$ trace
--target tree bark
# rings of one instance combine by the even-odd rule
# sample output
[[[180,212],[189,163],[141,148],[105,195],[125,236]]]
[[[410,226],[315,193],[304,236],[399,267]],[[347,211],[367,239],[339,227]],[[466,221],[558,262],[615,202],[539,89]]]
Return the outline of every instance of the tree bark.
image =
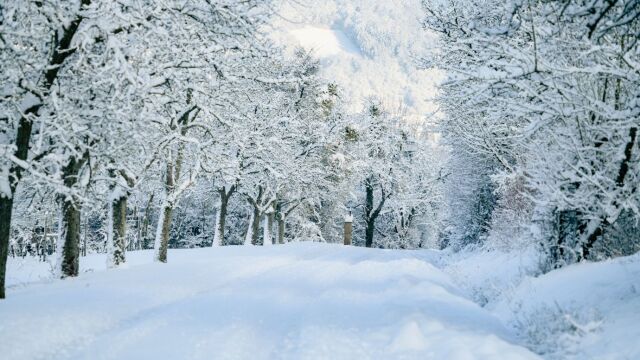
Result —
[[[259,245],[259,237],[260,221],[262,217],[264,211],[263,206],[264,189],[262,186],[258,186],[258,193],[255,199],[249,195],[247,195],[247,200],[252,207],[252,213],[245,238],[245,245],[250,243],[254,245]]]
[[[273,211],[268,211],[264,214],[263,233],[263,246],[265,246],[274,245],[273,232],[274,215]]]
[[[219,246],[223,245],[224,241],[225,224],[226,220],[227,208],[227,200],[225,194],[224,187],[219,191],[220,197],[219,208],[216,217],[216,221],[214,238],[211,246]]]
[[[245,245],[252,245],[253,243],[253,228],[252,223],[253,225],[254,212],[252,212],[249,219],[249,224],[247,227],[247,231],[245,235],[244,244]]]
[[[127,198],[126,194],[122,196],[116,199],[115,198],[111,204],[112,208],[112,226],[113,246],[112,261],[114,266],[118,266],[126,261],[126,226]]]
[[[365,230],[365,247],[372,247],[376,220],[380,213],[382,208],[384,205],[388,196],[385,192],[384,188],[381,185],[381,199],[376,208],[373,208],[374,202],[374,179],[370,176],[365,182],[365,189],[366,195],[364,212],[366,229]]]
[[[60,223],[61,232],[59,240],[62,246],[61,262],[60,266],[62,278],[69,277],[76,277],[79,273],[79,254],[80,232],[80,211],[71,199],[61,199],[61,225]]]
[[[5,299],[5,285],[6,267],[8,252],[10,233],[10,228],[12,215],[13,199],[2,196],[0,196],[0,299]]]
[[[146,205],[145,210],[144,216],[142,224],[141,236],[142,240],[141,249],[147,249],[149,244],[148,243],[149,238],[148,233],[148,229],[150,221],[149,216],[151,210],[151,206],[155,194],[151,194]]]
[[[218,246],[223,245],[224,241],[225,227],[228,204],[229,199],[236,190],[236,185],[232,185],[228,192],[224,186],[218,189],[220,200],[219,208],[216,217],[216,224],[213,243],[212,242],[212,246]]]
[[[579,260],[578,254],[567,254],[567,249],[577,250],[578,220],[578,214],[577,210],[563,210],[558,213],[557,225],[558,227],[558,238],[556,246],[551,253],[554,261],[553,268],[559,268],[566,264]]]
[[[280,214],[277,219],[278,227],[278,243],[280,244],[284,244],[285,226],[285,220],[283,214]]]
[[[624,153],[624,157],[621,161],[616,179],[616,184],[618,189],[624,188],[625,183],[625,179],[629,169],[629,165],[632,160],[633,149],[635,146],[637,139],[638,127],[631,127],[629,130],[629,141],[625,144]],[[587,259],[589,258],[591,251],[597,240],[604,235],[605,228],[610,225],[609,221],[605,218],[599,220],[598,224],[590,233],[585,236],[586,239],[583,244],[582,251],[582,258]],[[619,205],[615,199],[612,205],[618,209]]]
[[[366,221],[365,240],[365,246],[369,248],[372,247],[373,242],[373,238],[375,230],[375,219],[370,219]]]
[[[253,214],[251,219],[251,223],[249,224],[251,233],[251,244],[256,245],[260,245],[259,242],[259,235],[260,221],[261,215],[260,210],[258,206],[254,206],[253,209]]]
[[[372,215],[373,211],[374,191],[373,185],[371,180],[367,179],[365,186],[366,197],[365,200],[365,223],[366,227],[365,234],[365,246],[369,248],[372,247],[373,241],[373,237],[375,229],[375,219]]]
[[[79,272],[79,264],[80,226],[81,216],[79,206],[79,199],[72,195],[67,195],[61,194],[57,196],[61,207],[60,228],[61,230],[58,248],[63,252],[59,255],[61,260],[60,266],[61,278],[77,276]],[[71,157],[66,165],[62,168],[63,178],[63,183],[67,189],[72,189],[77,184],[80,173],[83,167],[89,159],[89,154],[85,152],[82,158]]]
[[[173,206],[165,203],[162,208],[160,212],[160,217],[158,221],[158,228],[156,236],[156,260],[160,262],[167,263],[167,251],[172,219]]]

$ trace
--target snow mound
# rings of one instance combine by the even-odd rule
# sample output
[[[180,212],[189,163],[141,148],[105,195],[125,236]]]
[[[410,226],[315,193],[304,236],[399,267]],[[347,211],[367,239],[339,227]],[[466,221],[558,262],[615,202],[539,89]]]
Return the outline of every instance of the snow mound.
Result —
[[[390,358],[413,359],[533,359],[537,357],[523,347],[514,344],[509,332],[494,316],[463,296],[447,276],[434,265],[440,254],[434,251],[389,251],[322,244],[305,243],[268,247],[225,247],[189,250],[170,250],[168,264],[152,263],[152,251],[128,253],[130,266],[125,269],[85,271],[77,278],[10,286],[7,299],[0,304],[0,353],[4,359],[307,359],[371,359]],[[82,258],[81,269],[86,270],[99,263],[104,267],[104,254]],[[9,272],[15,272],[18,260],[10,259]],[[23,271],[30,265],[22,261]]]
[[[640,353],[640,284],[640,253],[632,256],[596,263],[581,263],[557,270],[536,278],[528,277],[509,294],[493,305],[494,313],[505,321],[520,329],[528,339],[529,345],[537,351],[550,357],[606,359],[640,359]]]

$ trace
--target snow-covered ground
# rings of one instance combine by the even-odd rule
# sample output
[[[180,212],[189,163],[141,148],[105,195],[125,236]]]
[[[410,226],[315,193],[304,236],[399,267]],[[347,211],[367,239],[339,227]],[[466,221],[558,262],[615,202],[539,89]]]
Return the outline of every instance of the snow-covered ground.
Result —
[[[30,260],[10,259],[8,298],[0,304],[0,353],[3,359],[381,359],[532,359],[537,357],[517,344],[510,332],[497,318],[467,298],[439,267],[443,264],[441,254],[435,251],[400,251],[368,249],[324,244],[302,243],[271,247],[233,247],[170,251],[168,264],[151,263],[152,252],[128,253],[129,265],[125,268],[105,271],[104,255],[93,255],[82,259],[82,274],[78,278],[63,280],[36,280],[48,274],[47,265]]]
[[[298,243],[272,247],[231,247],[169,251],[169,264],[153,264],[151,251],[129,253],[126,267],[107,271],[103,253],[82,258],[79,278],[52,281],[50,266],[33,258],[9,259],[7,300],[0,302],[0,359],[145,359],[149,358],[202,359],[525,359],[537,358],[531,351],[550,359],[640,359],[640,254],[598,263],[579,264],[539,276],[535,250],[514,253],[477,250],[460,252],[381,250],[312,243]]]

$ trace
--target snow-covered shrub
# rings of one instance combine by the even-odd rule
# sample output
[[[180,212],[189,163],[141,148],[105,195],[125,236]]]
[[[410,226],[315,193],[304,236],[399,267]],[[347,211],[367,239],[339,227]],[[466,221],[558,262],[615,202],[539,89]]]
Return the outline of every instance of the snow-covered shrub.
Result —
[[[519,250],[531,246],[531,232],[530,225],[533,209],[533,203],[527,195],[528,191],[524,182],[524,177],[511,174],[507,175],[503,174],[500,176],[495,176],[496,188],[495,193],[497,198],[496,207],[492,214],[490,230],[487,239],[488,243],[497,249],[510,250]]]
[[[534,246],[509,251],[493,248],[487,244],[483,245],[470,245],[460,251],[455,252],[451,251],[447,255],[447,264],[445,270],[452,278],[456,284],[462,288],[472,300],[482,306],[492,306],[506,296],[526,278],[540,275],[540,261],[541,255],[538,248]]]
[[[569,355],[578,355],[580,351],[579,344],[586,337],[599,330],[603,320],[601,315],[595,309],[564,308],[557,304],[551,305],[546,305],[527,311],[520,309],[514,309],[515,318],[512,324],[518,334],[529,348],[548,359],[564,359]]]

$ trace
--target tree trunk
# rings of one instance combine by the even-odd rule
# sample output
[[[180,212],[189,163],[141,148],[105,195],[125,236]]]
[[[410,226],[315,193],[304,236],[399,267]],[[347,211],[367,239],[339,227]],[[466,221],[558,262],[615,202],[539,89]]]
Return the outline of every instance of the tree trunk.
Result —
[[[166,165],[165,184],[165,199],[163,203],[158,221],[155,241],[156,261],[167,263],[167,252],[171,226],[174,205],[170,199],[175,189],[176,179],[179,179],[181,167],[183,150],[181,145],[179,146],[175,162],[169,160]]]
[[[365,182],[366,199],[364,213],[366,227],[365,234],[365,247],[372,247],[375,228],[375,222],[381,211],[389,195],[385,191],[384,187],[380,185],[381,193],[381,197],[380,201],[375,209],[373,208],[374,202],[374,178],[368,177]]]
[[[135,241],[131,246],[129,251],[140,250],[141,238],[141,233],[140,224],[141,226],[139,210],[137,206],[135,206],[134,209],[134,215],[136,230],[136,234]]]
[[[60,264],[61,277],[70,277],[77,276],[79,272],[79,266],[80,226],[81,216],[79,206],[79,200],[72,196],[61,194],[57,196],[61,207],[60,228],[60,236],[58,244]],[[82,158],[78,159],[74,157],[70,158],[68,162],[62,169],[64,186],[68,189],[72,189],[76,184],[80,175],[81,169],[88,160],[89,154],[85,153]]]
[[[366,226],[365,235],[365,246],[371,248],[373,243],[373,237],[375,229],[375,219],[373,216],[373,210],[374,190],[372,182],[370,179],[367,179],[365,186],[366,195],[365,212],[365,222]]]
[[[12,215],[13,197],[7,197],[0,195],[0,299],[5,299],[5,285],[6,267],[8,252],[10,233],[10,228]]]
[[[269,246],[273,245],[273,237],[272,233],[273,225],[273,214],[272,212],[268,212],[264,214],[263,227],[263,246]]]
[[[88,227],[88,223],[87,218],[85,215],[84,221],[83,238],[82,240],[83,244],[81,250],[81,252],[82,256],[86,257],[87,255],[87,245]],[[45,235],[46,233],[46,225],[45,227]]]
[[[118,266],[126,261],[125,255],[126,247],[126,223],[127,201],[127,196],[123,194],[123,195],[113,201],[110,205],[112,208],[112,229],[113,253],[110,254],[113,266]]]
[[[369,248],[372,247],[373,243],[373,238],[375,230],[375,219],[371,219],[367,221],[366,222],[365,242],[365,246]]]
[[[142,240],[141,249],[147,249],[149,244],[148,243],[149,237],[148,233],[148,229],[150,221],[149,216],[151,210],[151,206],[155,194],[151,194],[147,203],[142,224],[141,236]]]
[[[167,251],[172,219],[173,208],[172,204],[164,203],[161,209],[160,214],[158,221],[155,244],[156,254],[156,261],[167,263]]]
[[[285,219],[283,214],[279,214],[278,219],[277,217],[278,229],[278,243],[280,244],[284,244],[285,226]]]
[[[254,206],[253,211],[253,215],[251,219],[251,223],[249,224],[250,228],[251,236],[251,244],[256,245],[260,245],[259,242],[259,236],[260,220],[261,216],[260,209],[256,206]]]
[[[272,211],[267,214],[268,221],[267,221],[269,236],[269,240],[270,240],[272,244],[276,244],[276,240],[273,233],[275,218],[275,213]]]
[[[216,221],[214,239],[212,245],[215,246],[219,246],[223,245],[224,239],[225,226],[227,210],[227,200],[224,193],[225,193],[224,188],[219,190],[220,196],[220,201],[218,211],[216,217]]]
[[[61,247],[60,262],[61,260],[60,268],[61,272],[60,276],[63,278],[68,277],[73,277],[79,275],[79,254],[80,232],[80,212],[75,203],[67,198],[60,197],[61,209],[61,214],[60,227],[61,231],[59,240],[59,250]]]
[[[224,244],[224,239],[225,227],[228,204],[229,199],[236,190],[236,185],[232,185],[228,192],[226,190],[226,186],[219,189],[218,190],[220,201],[218,212],[216,218],[216,224],[213,243],[212,242],[212,246],[219,246]]]
[[[253,244],[253,226],[254,212],[252,212],[249,219],[249,223],[247,227],[247,231],[245,236],[244,245],[249,245]]]
[[[578,243],[577,239],[578,231],[578,212],[575,210],[563,210],[558,213],[557,223],[558,229],[558,237],[556,246],[552,252],[553,264],[554,268],[559,268],[567,264],[570,264],[580,259],[579,256],[576,252]],[[572,250],[568,252],[567,250]]]

